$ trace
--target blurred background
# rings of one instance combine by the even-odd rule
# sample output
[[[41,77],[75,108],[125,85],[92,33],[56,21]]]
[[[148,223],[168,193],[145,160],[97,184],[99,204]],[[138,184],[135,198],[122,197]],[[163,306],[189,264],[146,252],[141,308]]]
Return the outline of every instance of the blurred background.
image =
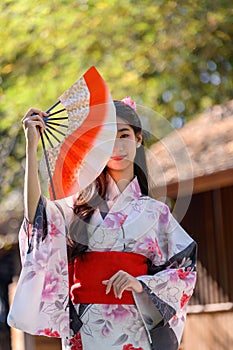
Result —
[[[157,180],[157,187],[166,187],[166,196],[174,208],[178,197],[184,201],[189,197],[189,204],[180,222],[199,244],[197,288],[191,302],[181,349],[190,350],[228,350],[233,348],[233,277],[232,273],[233,219],[232,215],[233,199],[233,105],[232,101],[233,31],[232,21],[233,9],[231,0],[155,0],[107,0],[103,1],[83,0],[16,0],[2,0],[0,6],[0,160],[1,164],[0,181],[0,350],[35,350],[60,349],[59,341],[47,338],[30,336],[7,326],[6,317],[20,270],[17,235],[23,214],[23,185],[25,154],[25,145],[21,122],[23,115],[31,106],[47,110],[67,88],[92,65],[96,66],[106,82],[114,99],[121,99],[129,95],[138,103],[156,111],[168,120],[174,131],[161,135],[172,144],[172,150],[179,157],[179,146],[171,141],[175,131],[182,138],[192,160],[192,171],[183,163],[182,179],[177,173],[174,161],[159,141],[150,147],[163,171],[165,183]],[[190,199],[190,180],[193,186],[192,195]]]

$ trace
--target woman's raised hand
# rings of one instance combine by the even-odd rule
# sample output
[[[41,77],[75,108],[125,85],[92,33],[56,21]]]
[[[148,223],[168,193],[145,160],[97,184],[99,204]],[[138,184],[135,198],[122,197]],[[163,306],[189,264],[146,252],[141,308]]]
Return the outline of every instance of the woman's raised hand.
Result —
[[[122,295],[125,290],[137,292],[135,293],[140,293],[144,290],[143,289],[142,285],[136,278],[124,271],[120,270],[115,274],[108,280],[102,281],[102,283],[106,285],[106,293],[107,295],[110,291],[112,287],[115,297],[121,299]]]
[[[39,141],[40,135],[40,131],[43,132],[45,128],[45,124],[43,118],[44,117],[49,115],[49,114],[38,109],[32,108],[30,108],[25,115],[22,120],[22,122],[24,129],[26,139],[29,145],[34,145],[37,147]]]
[[[30,108],[21,121],[23,125],[26,139],[26,161],[25,174],[24,199],[25,215],[29,222],[33,223],[38,203],[40,198],[41,192],[38,171],[37,157],[36,156],[37,148],[40,137],[40,132],[43,132],[45,128],[43,117],[48,116],[48,114],[40,110],[34,108]]]

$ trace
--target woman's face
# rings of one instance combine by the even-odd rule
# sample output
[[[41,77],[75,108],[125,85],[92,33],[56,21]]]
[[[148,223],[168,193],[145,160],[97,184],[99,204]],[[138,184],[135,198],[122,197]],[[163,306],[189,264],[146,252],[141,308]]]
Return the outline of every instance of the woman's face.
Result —
[[[142,143],[142,137],[140,133],[138,136],[136,136],[132,127],[125,121],[117,116],[117,135],[112,155],[108,163],[107,162],[107,167],[112,170],[119,170],[117,171],[124,170],[130,166],[132,167],[136,153],[136,149],[138,144]]]

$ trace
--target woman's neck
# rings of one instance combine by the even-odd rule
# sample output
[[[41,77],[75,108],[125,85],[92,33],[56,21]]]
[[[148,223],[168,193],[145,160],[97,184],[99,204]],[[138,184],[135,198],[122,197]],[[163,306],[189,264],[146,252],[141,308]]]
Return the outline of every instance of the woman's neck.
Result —
[[[125,169],[123,172],[122,170],[120,171],[109,169],[107,170],[109,174],[113,179],[117,185],[121,193],[122,192],[123,192],[128,185],[133,179],[134,178],[134,174],[133,169]]]

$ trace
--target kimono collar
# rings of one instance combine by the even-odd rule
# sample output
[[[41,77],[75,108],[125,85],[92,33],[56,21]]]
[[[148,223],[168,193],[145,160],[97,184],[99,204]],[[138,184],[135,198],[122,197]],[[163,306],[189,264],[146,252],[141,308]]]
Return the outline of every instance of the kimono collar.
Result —
[[[128,199],[129,200],[137,199],[141,196],[141,192],[137,177],[133,177],[135,178],[127,185],[123,192],[120,191],[116,183],[111,176],[107,173],[106,177],[107,185],[106,192],[106,196],[105,198],[107,202],[116,202],[116,201],[119,197],[123,197]]]

